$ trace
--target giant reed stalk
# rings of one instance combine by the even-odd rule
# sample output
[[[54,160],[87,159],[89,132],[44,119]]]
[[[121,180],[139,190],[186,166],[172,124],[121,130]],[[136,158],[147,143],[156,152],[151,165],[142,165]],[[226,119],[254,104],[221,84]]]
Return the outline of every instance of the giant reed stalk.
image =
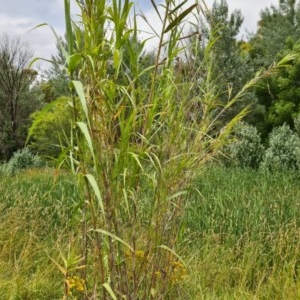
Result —
[[[180,44],[183,34],[182,21],[197,7],[200,15],[206,3],[196,2],[186,9],[174,0],[164,1],[164,16],[160,16],[162,11],[151,1],[162,22],[162,29],[156,59],[153,65],[144,70],[140,60],[146,41],[138,41],[137,15],[132,12],[133,3],[128,0],[100,1],[96,0],[76,1],[80,11],[80,21],[72,22],[70,15],[70,0],[65,0],[67,39],[69,47],[66,61],[72,84],[73,129],[70,150],[67,156],[85,196],[82,202],[83,221],[82,240],[82,255],[84,259],[85,299],[167,299],[176,297],[173,287],[184,277],[186,268],[175,250],[181,223],[180,217],[185,205],[185,191],[203,164],[216,153],[225,141],[232,128],[245,114],[246,110],[241,111],[231,120],[219,127],[218,121],[225,109],[230,109],[263,74],[259,74],[239,93],[222,106],[218,103],[219,89],[208,76],[202,89],[201,98],[191,92],[198,85],[196,76],[179,81],[175,61],[185,50]],[[192,100],[198,103],[200,118],[189,118]],[[204,60],[208,68],[211,63],[209,50]],[[140,79],[146,74],[152,79],[144,84]],[[211,48],[214,43],[213,38],[207,48]],[[164,61],[160,62],[163,53]]]

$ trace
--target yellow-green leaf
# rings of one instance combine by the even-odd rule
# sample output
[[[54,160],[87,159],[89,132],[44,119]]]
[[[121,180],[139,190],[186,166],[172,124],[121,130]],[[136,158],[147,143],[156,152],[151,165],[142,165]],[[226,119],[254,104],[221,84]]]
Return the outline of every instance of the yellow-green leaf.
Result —
[[[82,122],[77,122],[76,124],[80,129],[84,136],[88,146],[94,162],[95,162],[95,156],[93,146],[92,140],[89,132],[87,124],[86,124]]]
[[[86,118],[89,123],[89,120],[88,109],[86,99],[84,93],[84,89],[82,83],[79,81],[77,81],[73,80],[72,83],[75,89],[78,96],[83,110]]]
[[[113,300],[117,300],[117,298],[115,294],[112,290],[109,284],[108,283],[104,283],[103,285],[104,287],[107,291]]]
[[[86,174],[85,176],[87,179],[95,194],[99,204],[101,210],[104,218],[105,220],[105,214],[103,202],[100,190],[95,178],[92,174]]]
[[[82,60],[82,56],[78,53],[76,53],[68,57],[67,61],[68,65],[68,69],[69,73],[73,72],[81,61]]]
[[[130,250],[133,252],[134,252],[134,250],[130,245],[120,238],[113,234],[105,230],[101,229],[95,229],[95,231],[103,234],[108,236],[124,245],[125,246]]]

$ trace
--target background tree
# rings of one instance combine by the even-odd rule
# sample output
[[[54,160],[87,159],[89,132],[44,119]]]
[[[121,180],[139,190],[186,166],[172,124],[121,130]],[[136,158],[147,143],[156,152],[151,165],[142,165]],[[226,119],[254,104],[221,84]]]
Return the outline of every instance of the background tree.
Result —
[[[300,34],[300,9],[299,2],[292,0],[280,0],[277,7],[273,6],[262,11],[258,30],[252,37],[249,42],[250,46],[249,54],[251,59],[250,63],[253,69],[261,67],[267,67],[279,60],[285,55],[292,52],[298,55],[300,50],[299,46]],[[254,111],[249,121],[258,128],[264,139],[268,137],[269,133],[276,127],[286,123],[293,127],[293,119],[299,111],[300,95],[300,91],[298,81],[298,77],[300,73],[299,55],[288,67],[280,70],[272,76],[263,80],[257,88],[255,92],[257,100]]]
[[[45,94],[45,101],[48,103],[52,101],[61,96],[68,96],[70,95],[68,74],[66,70],[65,59],[63,52],[63,48],[67,49],[67,45],[66,41],[62,38],[56,43],[56,47],[57,53],[51,56],[52,65],[46,70],[45,75],[46,79],[41,85],[42,90]]]
[[[36,94],[37,90],[33,84],[37,74],[35,70],[29,68],[30,61],[32,60],[33,52],[17,38],[11,39],[7,36],[2,36],[0,44],[0,130],[0,159],[8,159],[12,154],[16,150],[23,147],[26,139],[27,131],[26,127],[28,126],[30,114],[40,106],[41,98]]]
[[[211,18],[207,19],[211,21],[211,30],[216,32],[212,33],[218,37],[216,43],[212,49],[212,53],[214,62],[214,73],[218,79],[226,84],[230,84],[237,91],[243,84],[242,79],[246,76],[245,72],[243,59],[238,42],[238,37],[243,21],[243,17],[240,10],[236,10],[232,13],[229,13],[229,9],[226,0],[222,0],[219,2],[215,1],[212,8]]]
[[[253,69],[249,67],[249,44],[239,39],[239,34],[243,21],[243,17],[240,10],[235,10],[231,14],[226,0],[220,1],[214,1],[212,8],[208,13],[205,21],[200,19],[198,23],[198,28],[193,27],[192,31],[198,31],[199,35],[192,35],[189,41],[189,57],[187,57],[187,63],[189,70],[184,72],[189,76],[198,78],[199,85],[193,92],[195,97],[202,98],[202,85],[206,84],[207,80],[213,80],[215,84],[219,87],[219,91],[216,91],[216,97],[225,105],[230,97],[238,92],[241,88],[254,74]],[[222,115],[222,120],[225,122],[242,109],[254,101],[251,92],[244,96],[248,101],[239,101]],[[199,109],[192,104],[191,112],[199,111]],[[209,57],[210,63],[204,62],[204,57]],[[205,51],[210,51],[210,56],[205,55]]]
[[[289,39],[298,40],[300,33],[300,16],[299,3],[295,0],[279,0],[278,6],[273,5],[269,8],[262,10],[258,24],[258,31],[250,38],[251,48],[250,52],[252,61],[254,63],[255,67],[268,66],[274,62],[278,53],[286,48],[286,41]]]
[[[241,87],[250,76],[246,64],[248,60],[245,49],[241,46],[245,43],[239,40],[240,29],[244,19],[240,10],[235,10],[230,14],[228,4],[226,0],[222,0],[220,1],[214,1],[211,11],[208,14],[206,22],[200,22],[198,30],[200,35],[196,39],[194,36],[191,40],[193,44],[197,43],[197,47],[203,50],[197,53],[197,57],[193,57],[195,54],[192,49],[191,57],[196,61],[197,65],[201,65],[204,54],[203,52],[211,39],[215,37],[216,39],[214,44],[210,50],[214,63],[212,67],[212,76],[225,85],[229,85],[234,88],[235,91]]]

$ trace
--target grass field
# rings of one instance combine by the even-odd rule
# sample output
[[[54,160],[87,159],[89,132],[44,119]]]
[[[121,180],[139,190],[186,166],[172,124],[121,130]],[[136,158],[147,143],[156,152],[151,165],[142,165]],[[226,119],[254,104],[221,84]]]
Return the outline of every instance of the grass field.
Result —
[[[195,185],[198,190],[191,195],[185,221],[189,233],[188,238],[189,245],[188,250],[191,256],[190,262],[191,270],[189,282],[190,299],[300,299],[300,281],[298,276],[300,264],[299,258],[300,238],[299,222],[300,218],[300,205],[299,174],[292,173],[274,174],[258,173],[252,170],[239,170],[219,168],[213,168],[204,173]]]
[[[300,202],[299,173],[271,174],[258,173],[252,170],[227,169],[214,167],[204,172],[190,189],[188,205],[183,221],[184,232],[181,236],[181,241],[178,252],[186,261],[188,268],[186,278],[177,284],[179,299],[300,299]],[[63,266],[63,257],[70,260],[74,259],[71,248],[78,248],[73,239],[80,231],[81,215],[76,203],[80,197],[76,186],[68,175],[64,174],[57,175],[53,170],[28,170],[11,177],[0,177],[1,212],[0,223],[0,299],[62,299],[64,286],[64,277],[58,265]],[[76,299],[81,299],[79,292]]]

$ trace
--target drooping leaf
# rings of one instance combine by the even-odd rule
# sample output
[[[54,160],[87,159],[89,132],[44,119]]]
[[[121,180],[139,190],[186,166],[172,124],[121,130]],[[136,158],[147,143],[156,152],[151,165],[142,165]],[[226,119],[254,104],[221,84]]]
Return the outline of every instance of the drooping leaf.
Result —
[[[80,63],[82,59],[82,55],[78,53],[76,53],[68,57],[67,61],[68,65],[68,71],[71,73],[75,70]]]
[[[101,229],[96,229],[95,231],[103,234],[108,236],[124,245],[125,246],[131,251],[134,252],[134,250],[130,245],[120,238],[114,234],[111,233],[105,230]]]
[[[94,162],[95,162],[95,155],[92,140],[91,136],[89,132],[87,124],[82,122],[77,122],[77,125],[80,129],[84,136],[88,146]]]
[[[189,8],[184,11],[171,22],[167,27],[164,32],[165,33],[169,32],[171,30],[175,27],[178,26],[183,19],[196,7],[197,7],[197,4],[194,4],[189,7]]]
[[[87,179],[95,194],[99,204],[101,210],[104,218],[105,220],[105,213],[104,206],[101,194],[99,187],[95,178],[92,174],[86,174],[85,176]]]
[[[56,32],[52,26],[46,23],[42,23],[36,26],[32,29],[29,31],[32,31],[40,27],[47,26],[50,28],[53,33],[58,44],[62,52],[65,59],[67,59],[69,55],[68,54],[68,53],[63,45],[60,37]],[[45,59],[44,59],[42,60],[49,61]],[[51,61],[50,61],[48,62],[53,62]]]
[[[79,81],[73,80],[72,83],[75,89],[80,101],[83,111],[88,122],[89,122],[89,118],[87,102],[85,97],[84,90],[82,83]]]
[[[107,291],[113,300],[117,300],[117,298],[115,294],[108,283],[104,283],[103,285],[104,287]]]

